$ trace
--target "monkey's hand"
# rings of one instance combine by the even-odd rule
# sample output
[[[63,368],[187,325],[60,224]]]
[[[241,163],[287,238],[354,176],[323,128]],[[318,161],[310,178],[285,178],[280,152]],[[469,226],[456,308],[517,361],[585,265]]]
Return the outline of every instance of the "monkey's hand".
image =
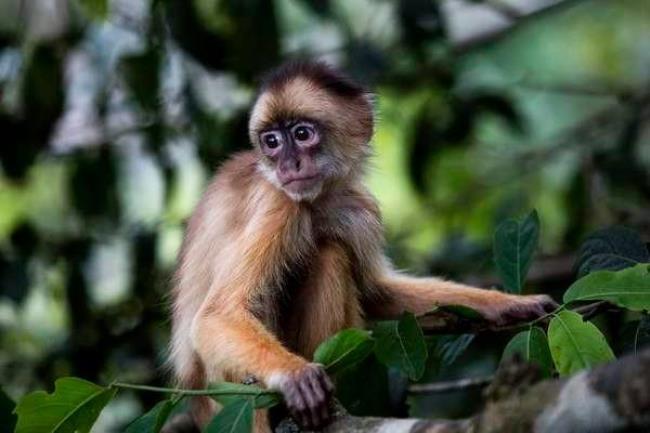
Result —
[[[548,295],[531,295],[523,296],[519,295],[503,294],[503,298],[489,304],[478,309],[485,318],[497,326],[503,326],[512,325],[533,320],[552,312],[557,309],[559,305]]]
[[[300,427],[311,430],[323,427],[330,421],[330,403],[334,387],[332,382],[325,371],[322,365],[314,363],[308,363],[301,369],[295,372],[284,374],[275,374],[268,382],[268,386],[281,392],[291,416],[297,421]]]

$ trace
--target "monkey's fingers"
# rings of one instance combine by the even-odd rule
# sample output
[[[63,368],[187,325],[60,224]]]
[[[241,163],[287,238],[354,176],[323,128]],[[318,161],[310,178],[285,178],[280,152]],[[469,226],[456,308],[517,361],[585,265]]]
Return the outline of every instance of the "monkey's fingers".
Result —
[[[299,385],[303,398],[307,404],[306,413],[308,421],[307,427],[311,428],[315,428],[321,425],[322,421],[320,416],[319,403],[317,400],[317,396],[307,380],[301,380]]]
[[[320,417],[320,425],[323,426],[329,423],[331,418],[331,406],[330,406],[333,394],[334,387],[329,377],[323,368],[318,368],[320,369],[312,370],[308,376],[309,382],[316,398],[317,407]]]
[[[329,422],[331,413],[330,412],[330,404],[334,387],[328,375],[322,370],[314,370],[309,376],[310,384],[316,396],[319,401],[320,415],[321,418],[325,424]]]
[[[533,320],[550,313],[556,310],[559,306],[553,299],[546,295],[523,296],[517,303],[504,310],[497,321],[497,325],[505,325]]]
[[[296,378],[297,386],[301,393],[302,398],[306,404],[306,416],[310,422],[302,426],[309,428],[320,428],[327,424],[330,418],[329,405],[331,398],[332,384],[323,379],[327,376],[321,365],[312,364],[306,369]]]
[[[304,399],[297,380],[291,379],[285,383],[282,389],[282,393],[288,410],[293,418],[302,426],[308,426],[309,422],[307,411],[307,404]]]

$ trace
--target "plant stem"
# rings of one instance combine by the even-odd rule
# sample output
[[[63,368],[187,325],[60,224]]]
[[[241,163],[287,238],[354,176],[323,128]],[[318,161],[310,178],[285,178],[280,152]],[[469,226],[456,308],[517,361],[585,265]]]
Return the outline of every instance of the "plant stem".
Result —
[[[560,306],[553,311],[545,314],[530,322],[529,323],[530,327],[531,326],[537,323],[545,320],[553,316],[560,312],[566,308],[566,304],[561,304]]]
[[[214,396],[219,395],[223,396],[232,395],[250,395],[254,396],[269,395],[273,395],[277,392],[268,390],[252,390],[248,391],[244,390],[234,391],[227,391],[215,389],[182,389],[158,387],[145,385],[140,385],[117,382],[113,382],[109,387],[124,389],[131,389],[136,390],[180,395],[185,396]]]

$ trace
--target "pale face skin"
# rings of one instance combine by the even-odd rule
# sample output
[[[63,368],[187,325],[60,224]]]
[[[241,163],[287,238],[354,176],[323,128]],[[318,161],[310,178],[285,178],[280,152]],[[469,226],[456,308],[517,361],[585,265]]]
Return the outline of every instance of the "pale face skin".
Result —
[[[262,154],[269,159],[272,164],[277,185],[293,199],[297,201],[313,198],[319,194],[326,176],[323,170],[318,163],[317,158],[322,151],[323,131],[316,122],[305,119],[298,119],[279,122],[264,130],[259,133],[259,141]]]

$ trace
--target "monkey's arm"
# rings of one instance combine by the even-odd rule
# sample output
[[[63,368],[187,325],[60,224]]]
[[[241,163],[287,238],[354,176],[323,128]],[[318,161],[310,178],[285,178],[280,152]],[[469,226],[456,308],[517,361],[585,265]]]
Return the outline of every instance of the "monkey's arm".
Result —
[[[398,317],[403,311],[409,311],[417,315],[422,315],[438,306],[460,305],[468,307],[479,312],[488,320],[497,324],[504,324],[512,322],[530,320],[552,311],[558,306],[548,295],[519,296],[492,290],[481,289],[436,278],[417,278],[401,274],[391,270],[386,270],[376,277],[375,284],[377,293],[365,306],[366,314],[370,317],[381,319]]]
[[[328,403],[333,387],[322,366],[311,363],[287,350],[252,312],[260,310],[266,313],[275,306],[263,304],[257,305],[255,299],[269,299],[262,292],[273,286],[289,254],[289,248],[295,249],[295,242],[288,242],[285,233],[293,231],[291,215],[264,213],[268,219],[255,221],[264,229],[241,236],[241,242],[234,242],[220,266],[228,271],[219,274],[194,319],[192,326],[192,340],[195,350],[201,359],[209,378],[218,380],[220,371],[229,371],[254,375],[268,387],[281,392],[290,411],[302,425],[309,427],[321,425],[328,417]]]
[[[310,363],[285,349],[282,345],[246,308],[240,307],[225,311],[216,304],[208,303],[201,311],[197,321],[194,336],[195,347],[205,365],[214,369],[225,369],[252,374],[270,388],[281,392],[292,415],[305,427],[316,427],[322,425],[329,418],[328,407],[330,395],[334,386],[320,365]]]

